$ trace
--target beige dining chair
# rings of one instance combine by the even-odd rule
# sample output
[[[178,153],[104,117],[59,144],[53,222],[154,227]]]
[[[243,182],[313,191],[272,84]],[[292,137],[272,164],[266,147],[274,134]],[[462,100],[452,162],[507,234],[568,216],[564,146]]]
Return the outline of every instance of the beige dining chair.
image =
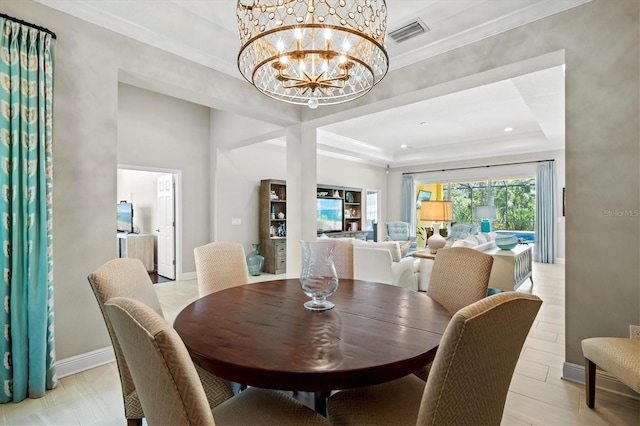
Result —
[[[194,249],[195,262],[198,286],[199,298],[215,292],[240,285],[248,284],[249,278],[244,249],[241,244],[229,242],[212,242]]]
[[[328,399],[328,419],[334,425],[496,425],[500,424],[511,379],[524,342],[542,302],[537,296],[511,292],[506,292],[490,296],[460,310],[452,318],[443,336],[426,383],[412,374],[394,381],[364,388],[339,391]]]
[[[96,298],[104,319],[115,352],[121,383],[124,402],[125,416],[129,424],[142,424],[141,419],[145,416],[128,366],[122,351],[120,343],[104,310],[104,304],[113,297],[127,297],[138,300],[146,305],[163,318],[163,312],[149,275],[141,261],[137,259],[121,258],[110,260],[87,277]],[[199,367],[195,367],[205,390],[207,399],[212,408],[233,396],[232,388],[227,381],[213,375]]]
[[[338,278],[349,279],[354,279],[354,246],[351,241],[339,240],[336,239],[334,243],[334,251],[333,258],[334,264]]]
[[[439,250],[435,258],[429,283],[427,295],[442,305],[453,315],[459,310],[487,296],[488,286],[492,268],[493,260],[492,256],[470,248],[460,247],[453,247],[447,249]]]
[[[448,312],[452,315],[462,308],[467,306],[487,296],[493,261],[492,256],[470,248],[460,247],[453,247],[446,249],[439,250],[434,260],[428,288],[427,295],[446,308]],[[431,364],[415,372],[418,377],[426,381]]]
[[[105,305],[105,309],[129,366],[149,425],[302,425],[306,424],[329,425],[325,418],[301,403],[280,392],[255,388],[249,388],[211,410],[186,347],[175,330],[168,325],[158,313],[145,304],[130,298],[117,297],[109,300]]]
[[[623,383],[636,392],[640,393],[640,340],[628,338],[610,337],[593,337],[581,340],[581,345],[585,361],[585,394],[587,406],[593,409],[595,405],[596,366],[614,376]]]

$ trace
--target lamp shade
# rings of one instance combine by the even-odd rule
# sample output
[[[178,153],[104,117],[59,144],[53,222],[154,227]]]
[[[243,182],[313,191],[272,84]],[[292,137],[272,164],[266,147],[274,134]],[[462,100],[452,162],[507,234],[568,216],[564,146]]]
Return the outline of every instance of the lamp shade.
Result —
[[[438,222],[446,221],[447,222],[452,220],[452,201],[435,200],[433,201],[429,201],[422,201],[421,205],[420,216],[420,220]]]
[[[474,217],[478,219],[494,219],[497,217],[496,212],[496,208],[493,206],[476,206],[475,209],[474,213]]]

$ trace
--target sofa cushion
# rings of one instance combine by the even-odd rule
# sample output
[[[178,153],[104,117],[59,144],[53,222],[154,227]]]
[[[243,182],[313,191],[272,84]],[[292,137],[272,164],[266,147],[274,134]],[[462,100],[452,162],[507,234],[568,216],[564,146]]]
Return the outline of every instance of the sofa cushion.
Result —
[[[392,241],[378,242],[358,240],[357,239],[353,241],[354,246],[385,249],[389,251],[391,255],[393,262],[398,262],[402,259],[400,245],[397,241]]]

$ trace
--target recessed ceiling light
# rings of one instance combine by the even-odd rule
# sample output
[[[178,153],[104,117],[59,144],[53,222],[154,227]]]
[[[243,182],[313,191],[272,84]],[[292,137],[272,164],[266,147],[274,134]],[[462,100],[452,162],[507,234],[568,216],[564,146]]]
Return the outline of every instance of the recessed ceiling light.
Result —
[[[400,144],[400,148],[404,149],[408,147],[406,144],[402,144],[401,146]]]
[[[513,128],[509,127],[507,127],[503,130],[506,132],[509,132],[513,131]]]

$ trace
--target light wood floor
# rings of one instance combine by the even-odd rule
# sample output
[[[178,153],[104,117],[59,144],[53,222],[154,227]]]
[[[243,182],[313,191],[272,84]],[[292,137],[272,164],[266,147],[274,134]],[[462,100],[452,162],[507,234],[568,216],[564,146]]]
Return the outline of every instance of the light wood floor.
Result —
[[[583,385],[560,380],[564,356],[564,265],[534,264],[534,285],[527,281],[518,291],[537,294],[544,302],[525,344],[510,387],[502,423],[506,425],[640,425],[640,401],[599,390],[596,394],[596,409],[590,410],[585,406]],[[58,388],[47,393],[43,398],[26,400],[18,404],[0,404],[0,425],[125,425],[118,373],[114,362],[103,366],[61,379]],[[159,283],[155,285],[167,319],[170,323],[184,306],[197,298],[197,287],[195,281]],[[277,278],[271,275],[264,275],[260,277],[252,277],[253,281]]]

